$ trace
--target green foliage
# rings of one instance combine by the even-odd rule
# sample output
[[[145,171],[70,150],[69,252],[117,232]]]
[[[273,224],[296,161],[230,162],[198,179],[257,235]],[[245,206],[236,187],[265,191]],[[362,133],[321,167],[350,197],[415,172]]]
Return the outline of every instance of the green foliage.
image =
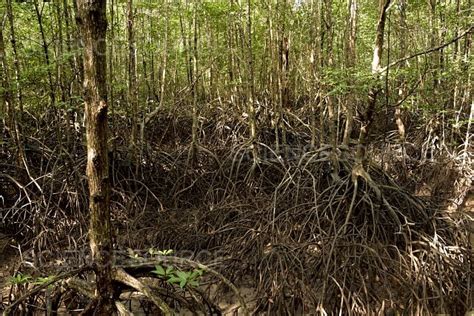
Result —
[[[33,283],[33,284],[38,285],[42,285],[51,281],[54,277],[54,275],[50,276],[42,277],[38,277]]]
[[[203,269],[194,269],[191,271],[183,271],[175,269],[173,266],[169,266],[165,269],[162,265],[156,265],[154,270],[152,272],[161,278],[166,279],[167,282],[171,284],[178,284],[182,288],[187,287],[185,286],[198,287],[199,285],[199,279],[203,274]]]
[[[32,280],[32,276],[30,275],[19,273],[17,273],[17,274],[11,277],[10,278],[9,280],[10,284],[15,285],[23,285],[28,283]]]
[[[30,275],[19,272],[13,276],[9,278],[9,281],[11,285],[22,285],[29,284],[38,285],[42,285],[51,281],[54,277],[54,275],[43,277],[40,276],[35,279]]]

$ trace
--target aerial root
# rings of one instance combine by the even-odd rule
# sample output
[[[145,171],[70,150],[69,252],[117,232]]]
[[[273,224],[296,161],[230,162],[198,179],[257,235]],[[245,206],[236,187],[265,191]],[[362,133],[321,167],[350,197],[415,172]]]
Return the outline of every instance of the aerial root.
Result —
[[[248,303],[250,310],[294,313],[299,307],[303,312],[314,311],[318,306],[329,314],[346,313],[349,309],[356,315],[376,314],[389,305],[408,314],[417,310],[427,314],[457,306],[466,307],[469,270],[466,266],[468,239],[462,227],[468,221],[461,217],[454,219],[431,200],[417,197],[409,187],[402,187],[393,180],[394,170],[390,173],[374,163],[366,167],[367,176],[352,179],[355,162],[353,154],[344,148],[334,154],[327,145],[287,160],[269,147],[265,154],[261,144],[256,166],[247,142],[232,141],[220,147],[206,144],[209,151],[198,150],[196,169],[187,165],[187,146],[144,150],[145,172],[139,175],[133,173],[136,168],[123,161],[116,161],[113,169],[112,220],[118,231],[128,233],[117,235],[117,245],[142,250],[147,257],[147,249],[160,245],[160,250],[193,251],[194,259],[206,263],[221,257],[230,259],[213,266],[213,278],[238,294],[243,283],[255,290],[256,305]],[[84,169],[83,158],[71,161],[71,170],[58,159],[62,155],[47,154],[48,166],[60,166],[50,170],[35,170],[36,174],[51,173],[51,177],[42,178],[40,184],[44,191],[56,192],[47,208],[42,205],[44,197],[34,190],[34,186],[24,187],[28,177],[17,185],[8,179],[18,196],[10,199],[15,203],[8,211],[15,225],[21,222],[24,232],[33,227],[32,218],[41,208],[38,219],[34,228],[41,232],[32,242],[51,252],[51,260],[62,259],[65,252],[53,252],[58,241],[68,240],[70,248],[84,249],[87,220],[83,210],[87,210],[86,185],[81,175]],[[172,308],[185,305],[176,297],[166,296],[129,267],[123,266],[124,271],[149,287]],[[70,285],[85,297],[89,297],[87,291],[81,291],[71,280]],[[236,293],[235,298],[243,307],[245,302]]]
[[[113,271],[113,279],[124,284],[129,286],[138,291],[142,293],[148,298],[166,315],[172,315],[171,310],[169,306],[160,298],[152,293],[151,289],[135,278],[129,274],[125,272],[125,270],[121,268],[115,268]]]
[[[164,263],[173,264],[183,264],[189,266],[193,268],[200,269],[214,276],[218,279],[225,285],[233,291],[240,305],[241,313],[243,315],[250,315],[245,301],[237,287],[228,279],[224,275],[220,273],[208,266],[185,258],[162,256],[157,259],[142,261],[138,261],[134,263],[125,264],[121,265],[123,268],[121,273],[128,273],[124,271],[128,271],[136,269],[142,269],[146,268],[153,269],[156,265]],[[117,281],[121,281],[118,277]],[[130,284],[124,283],[128,285]]]
[[[30,290],[13,302],[3,311],[3,315],[6,316],[10,314],[14,308],[22,302],[31,297],[39,293],[43,290],[47,288],[51,285],[63,280],[67,279],[84,272],[92,270],[92,267],[87,265],[71,271],[65,272],[54,277],[40,285]]]

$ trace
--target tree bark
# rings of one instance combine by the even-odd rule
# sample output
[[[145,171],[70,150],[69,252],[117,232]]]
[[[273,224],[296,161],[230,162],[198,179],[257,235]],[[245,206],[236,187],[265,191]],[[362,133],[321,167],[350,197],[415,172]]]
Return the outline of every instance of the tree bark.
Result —
[[[14,109],[13,100],[10,89],[9,84],[9,73],[6,55],[3,30],[4,30],[5,19],[0,15],[1,20],[0,37],[0,65],[1,85],[2,89],[0,94],[1,98],[2,112],[2,118],[6,119],[4,125],[9,131],[14,133],[13,123],[14,113]]]
[[[196,156],[196,151],[198,147],[198,119],[199,113],[197,101],[198,101],[198,62],[198,38],[197,13],[198,7],[197,9],[198,1],[193,4],[193,14],[192,23],[193,33],[192,58],[191,75],[192,73],[191,89],[193,101],[192,102],[192,135],[191,160],[194,164]]]
[[[250,136],[251,147],[254,161],[255,162],[257,161],[256,132],[256,125],[255,108],[254,104],[255,100],[255,93],[254,70],[254,62],[252,46],[252,10],[251,1],[247,0],[247,7],[247,46],[248,54],[247,58],[249,74],[248,83],[248,108],[247,106],[249,118]]]
[[[33,3],[38,23],[40,33],[42,41],[42,46],[45,60],[47,68],[48,81],[49,85],[49,94],[50,98],[51,106],[54,107],[56,102],[55,91],[55,85],[53,81],[53,78],[50,65],[51,65],[51,61],[50,57],[48,44],[46,38],[43,22],[43,8],[40,9],[37,0],[34,0]]]
[[[369,129],[373,119],[376,109],[377,97],[380,91],[380,81],[382,52],[383,52],[384,36],[386,17],[387,10],[390,4],[391,0],[380,0],[379,5],[380,13],[377,25],[376,37],[372,62],[372,74],[374,77],[374,83],[370,89],[368,95],[368,101],[363,117],[363,121],[360,129],[358,143],[358,148],[356,154],[356,159],[363,167],[366,163],[366,154],[367,138],[369,133]]]
[[[407,49],[407,45],[408,39],[407,35],[406,13],[407,2],[404,0],[400,0],[399,6],[400,16],[400,55],[405,53]],[[406,136],[405,126],[402,117],[402,111],[401,104],[398,104],[395,109],[395,119],[399,134],[400,141],[402,146],[404,152],[405,135]],[[398,94],[400,99],[404,98],[406,94],[406,83],[403,77],[399,82]],[[403,67],[406,65],[402,62],[401,67]]]
[[[22,92],[20,84],[20,66],[18,56],[14,23],[14,18],[12,4],[11,0],[7,0],[6,5],[7,3],[7,13],[9,21],[10,27],[10,40],[12,48],[13,56],[13,60],[15,75],[15,80],[17,96],[19,108],[18,118],[21,124],[22,119],[23,107],[23,99]]]
[[[127,24],[128,44],[129,50],[128,73],[128,102],[131,107],[132,111],[132,126],[130,144],[132,148],[134,160],[137,158],[136,153],[136,146],[138,131],[138,92],[137,81],[136,58],[136,47],[134,29],[134,23],[133,0],[127,0]]]
[[[358,5],[357,0],[348,0],[348,9],[349,13],[348,24],[349,29],[347,41],[346,62],[346,66],[352,71],[356,63],[356,49],[357,27],[357,13]],[[352,130],[353,122],[353,118],[355,110],[356,104],[356,99],[353,93],[351,91],[348,96],[348,100],[346,106],[346,119],[344,132],[343,137],[343,145],[348,146],[350,142],[350,137]]]
[[[6,21],[3,14],[0,17],[0,58],[0,85],[1,111],[2,117],[6,117],[4,126],[8,128],[11,137],[15,142],[17,146],[17,161],[19,167],[24,160],[24,151],[19,129],[16,118],[15,99],[11,93],[9,69],[8,67],[3,33],[4,27]]]
[[[96,292],[97,302],[94,313],[98,315],[111,315],[113,311],[113,290],[111,269],[113,260],[112,251],[112,236],[109,205],[109,183],[107,145],[107,98],[106,75],[106,31],[107,27],[106,12],[106,0],[77,0],[79,15],[79,24],[81,28],[84,47],[84,93],[86,120],[87,152],[87,173],[90,197],[89,203],[90,217],[90,227],[89,231],[90,243],[96,275]]]

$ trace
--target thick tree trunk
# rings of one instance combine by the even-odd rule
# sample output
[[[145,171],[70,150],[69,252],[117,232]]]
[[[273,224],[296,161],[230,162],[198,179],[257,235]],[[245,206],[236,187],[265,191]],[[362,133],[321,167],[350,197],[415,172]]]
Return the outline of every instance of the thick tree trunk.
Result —
[[[97,304],[94,312],[98,315],[110,315],[113,310],[112,259],[112,237],[109,204],[109,183],[107,145],[107,98],[106,75],[106,31],[107,27],[106,12],[106,0],[77,0],[79,15],[79,24],[81,28],[84,47],[84,93],[86,120],[87,146],[87,173],[90,196],[89,206],[90,212],[90,227],[89,232],[91,249],[96,271],[96,288]]]

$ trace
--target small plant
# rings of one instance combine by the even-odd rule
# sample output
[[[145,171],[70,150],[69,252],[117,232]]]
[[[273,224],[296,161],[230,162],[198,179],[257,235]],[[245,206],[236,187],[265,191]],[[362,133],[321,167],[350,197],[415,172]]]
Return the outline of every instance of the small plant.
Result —
[[[55,276],[49,276],[45,277],[38,277],[33,283],[36,285],[42,285],[51,281],[54,277]]]
[[[133,259],[140,259],[142,258],[138,253],[134,252],[131,248],[127,248],[128,256],[129,257]]]
[[[29,283],[32,278],[30,275],[26,275],[21,273],[17,273],[17,274],[11,277],[10,278],[9,280],[12,285],[23,285],[27,283]]]
[[[187,286],[198,287],[199,285],[199,279],[203,274],[203,269],[195,269],[191,271],[186,271],[176,270],[173,266],[169,266],[165,269],[162,265],[156,265],[154,270],[151,272],[163,278],[167,278],[167,282],[171,284],[179,284],[180,287],[183,288]]]
[[[173,266],[169,266],[165,269],[164,267],[160,265],[156,265],[155,268],[156,269],[151,272],[161,277],[167,277],[173,274],[174,272],[175,271]]]
[[[148,251],[148,253],[152,256],[158,255],[163,256],[167,256],[173,254],[174,251],[172,249],[162,250],[158,250],[154,248],[150,248]]]

